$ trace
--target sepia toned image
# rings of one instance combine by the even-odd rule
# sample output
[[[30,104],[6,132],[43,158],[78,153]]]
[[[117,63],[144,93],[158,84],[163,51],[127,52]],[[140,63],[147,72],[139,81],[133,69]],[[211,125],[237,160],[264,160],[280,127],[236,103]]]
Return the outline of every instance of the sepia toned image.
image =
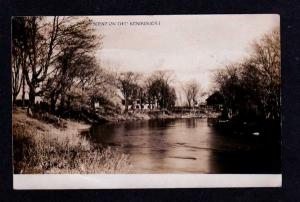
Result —
[[[13,151],[13,174],[223,174],[281,174],[281,78],[280,55],[280,26],[279,15],[192,15],[138,16],[28,16],[12,17],[12,53]]]

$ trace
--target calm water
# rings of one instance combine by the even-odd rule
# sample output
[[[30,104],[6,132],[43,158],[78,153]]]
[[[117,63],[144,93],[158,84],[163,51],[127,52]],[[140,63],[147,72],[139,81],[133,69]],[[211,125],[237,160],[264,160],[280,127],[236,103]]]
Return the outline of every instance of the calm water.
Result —
[[[267,146],[260,136],[243,137],[236,135],[226,135],[222,134],[213,128],[206,119],[174,119],[127,122],[113,124],[105,124],[92,127],[91,132],[92,140],[97,143],[118,147],[125,153],[130,154],[131,170],[132,173],[280,173],[280,151]]]

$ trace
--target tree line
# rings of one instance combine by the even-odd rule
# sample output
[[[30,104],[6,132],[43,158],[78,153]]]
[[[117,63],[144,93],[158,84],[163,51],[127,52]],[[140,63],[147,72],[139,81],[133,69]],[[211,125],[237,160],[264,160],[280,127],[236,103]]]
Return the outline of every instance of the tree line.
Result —
[[[214,77],[215,82],[217,85],[217,90],[215,95],[218,94],[223,104],[223,116],[228,117],[252,118],[255,119],[259,117],[266,120],[280,120],[280,108],[281,104],[280,93],[281,76],[280,69],[280,38],[279,29],[274,29],[271,33],[265,34],[260,40],[256,41],[252,44],[252,51],[249,57],[244,60],[243,62],[230,65],[224,69],[217,71]]]
[[[93,32],[88,18],[64,17],[14,17],[12,20],[12,66],[13,102],[15,102],[22,85],[23,93],[23,100],[25,93],[25,84],[29,90],[29,105],[33,110],[34,108],[37,95],[51,103],[51,108],[53,111],[57,101],[60,98],[60,105],[63,109],[67,101],[71,99],[71,91],[74,86],[84,88],[88,81],[92,76],[97,65],[94,56],[94,51],[100,44],[100,40]]]
[[[13,104],[15,105],[18,96],[21,92],[23,105],[25,100],[25,95],[28,90],[29,101],[28,107],[33,112],[37,110],[36,103],[36,98],[40,97],[44,103],[46,103],[50,112],[55,113],[62,113],[70,109],[94,111],[96,102],[106,106],[119,107],[112,101],[114,97],[118,97],[118,92],[121,92],[126,112],[137,99],[141,109],[147,103],[150,109],[171,109],[175,106],[176,96],[175,88],[172,85],[171,79],[172,75],[166,71],[157,71],[147,77],[139,73],[133,72],[117,72],[100,66],[99,62],[95,56],[95,51],[102,48],[102,42],[103,36],[95,33],[90,19],[81,17],[28,17],[14,17],[12,20],[12,90]]]

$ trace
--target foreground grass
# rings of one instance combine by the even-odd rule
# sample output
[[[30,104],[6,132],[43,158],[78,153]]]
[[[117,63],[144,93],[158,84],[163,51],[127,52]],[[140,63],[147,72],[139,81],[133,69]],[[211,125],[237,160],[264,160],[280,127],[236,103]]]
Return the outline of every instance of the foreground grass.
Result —
[[[94,145],[88,140],[80,134],[80,130],[88,129],[90,125],[69,121],[67,121],[67,126],[63,129],[29,117],[23,111],[15,111],[13,114],[13,137],[14,173],[34,174],[41,173],[94,173],[127,173],[129,169],[129,163],[128,156],[122,153],[118,149],[107,147],[109,148],[104,148]]]

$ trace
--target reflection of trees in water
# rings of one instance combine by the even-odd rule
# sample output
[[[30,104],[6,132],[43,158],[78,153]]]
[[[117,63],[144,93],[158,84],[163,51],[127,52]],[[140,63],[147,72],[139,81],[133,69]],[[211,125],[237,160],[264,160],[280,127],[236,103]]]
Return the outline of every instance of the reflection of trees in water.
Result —
[[[188,128],[193,128],[197,127],[197,123],[196,119],[192,118],[193,119],[186,119],[185,121],[187,129]]]
[[[148,126],[151,128],[166,128],[170,127],[170,126],[175,124],[175,120],[173,119],[158,119],[156,120],[151,120],[148,122]]]
[[[139,128],[143,128],[147,127],[148,123],[147,125],[147,122],[143,121],[137,121],[133,122],[125,122],[124,124],[120,124],[125,126],[123,127],[127,130],[135,129]]]

